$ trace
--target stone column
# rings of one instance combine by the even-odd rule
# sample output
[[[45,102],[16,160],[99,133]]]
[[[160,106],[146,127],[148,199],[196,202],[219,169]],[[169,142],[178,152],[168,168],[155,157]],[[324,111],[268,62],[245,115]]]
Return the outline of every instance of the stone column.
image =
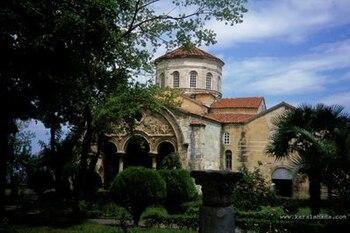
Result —
[[[199,233],[235,233],[234,210],[231,199],[231,195],[235,184],[242,178],[242,173],[236,172],[205,170],[196,170],[191,172],[191,176],[195,179],[196,184],[202,185],[203,205],[200,210]]]
[[[119,173],[123,171],[124,165],[124,159],[125,153],[118,153],[119,161],[119,170],[118,168]]]
[[[152,152],[154,153],[150,152],[148,153],[149,155],[152,159],[152,169],[156,169],[157,167],[157,159],[158,153],[156,153]]]

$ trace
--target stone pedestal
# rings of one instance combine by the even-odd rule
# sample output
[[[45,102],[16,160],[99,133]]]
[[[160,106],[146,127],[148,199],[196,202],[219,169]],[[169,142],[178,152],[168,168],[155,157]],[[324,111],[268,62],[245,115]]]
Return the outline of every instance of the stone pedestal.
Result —
[[[196,184],[202,185],[203,205],[200,212],[199,233],[235,233],[234,214],[234,210],[231,199],[231,195],[235,184],[242,178],[242,173],[223,171],[206,170],[204,171],[192,171],[191,175],[195,180]]]

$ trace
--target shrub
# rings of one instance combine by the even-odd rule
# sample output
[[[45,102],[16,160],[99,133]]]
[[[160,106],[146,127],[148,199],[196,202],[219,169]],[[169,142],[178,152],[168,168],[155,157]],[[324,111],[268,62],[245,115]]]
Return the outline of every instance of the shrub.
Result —
[[[155,218],[147,218],[145,222],[148,226],[160,225],[162,224],[170,228],[178,228],[197,229],[198,227],[198,216],[180,215],[170,215],[166,216],[162,216]]]
[[[181,205],[181,210],[184,214],[189,215],[197,215],[198,217],[200,208],[202,205],[202,197],[200,197],[198,196],[194,201],[186,202]]]
[[[172,153],[170,154],[165,156],[160,166],[161,169],[170,169],[168,170],[176,169],[180,169],[182,168],[179,154],[177,153]]]
[[[252,172],[249,171],[247,167],[243,166],[240,171],[243,173],[243,177],[237,184],[232,194],[233,205],[237,208],[243,210],[258,210],[261,205],[266,205],[271,199],[271,195],[270,190],[258,168],[257,168]]]
[[[191,176],[189,172],[183,169],[175,169],[173,170],[160,170],[159,172],[165,181],[167,186],[167,193],[165,201],[165,205],[169,213],[178,213],[181,208],[181,204],[195,199],[197,196],[197,192],[193,181]]]
[[[169,216],[168,215],[168,213],[164,206],[150,206],[145,209],[146,210],[142,213],[141,218],[142,219],[157,219],[161,218]]]
[[[166,185],[164,181],[161,177],[155,170],[149,169],[142,167],[129,167],[117,175],[111,186],[110,191],[111,194],[119,204],[125,207],[132,213],[134,224],[138,223],[141,214],[145,209],[148,206],[160,203],[163,201],[166,195]]]

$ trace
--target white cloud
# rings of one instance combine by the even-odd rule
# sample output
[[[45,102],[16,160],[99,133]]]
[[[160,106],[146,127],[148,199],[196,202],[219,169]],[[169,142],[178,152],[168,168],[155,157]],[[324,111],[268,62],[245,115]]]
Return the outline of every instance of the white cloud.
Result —
[[[291,70],[287,72],[282,74],[280,74],[275,76],[267,77],[263,80],[259,80],[248,84],[247,87],[248,89],[268,94],[277,95],[281,95],[281,94],[285,95],[292,94],[294,95],[303,92],[307,90],[310,92],[320,91],[324,90],[323,83],[325,83],[325,78],[323,77],[316,76],[307,72],[300,70]]]
[[[329,85],[343,82],[349,80],[349,75],[350,71],[346,72],[339,77],[329,73],[338,70],[350,70],[350,59],[347,58],[350,53],[350,39],[349,40],[321,45],[316,48],[310,50],[310,53],[293,57],[286,58],[270,57],[260,57],[248,58],[239,61],[233,60],[227,60],[224,68],[225,84],[224,91],[232,95],[251,93],[257,93],[253,95],[284,95],[307,94],[325,91]]]
[[[229,47],[237,43],[248,42],[262,42],[266,39],[280,39],[294,43],[298,43],[304,41],[307,36],[311,33],[320,30],[349,23],[350,19],[350,1],[346,0],[272,0],[264,1],[252,1],[247,7],[249,12],[244,15],[243,23],[231,27],[227,26],[222,23],[217,21],[213,21],[208,24],[208,28],[215,30],[217,34],[219,48]]]
[[[320,102],[321,102],[327,105],[331,105],[335,104],[340,105],[344,107],[349,110],[350,110],[350,91],[346,92],[344,92],[333,95],[328,96],[323,98]]]

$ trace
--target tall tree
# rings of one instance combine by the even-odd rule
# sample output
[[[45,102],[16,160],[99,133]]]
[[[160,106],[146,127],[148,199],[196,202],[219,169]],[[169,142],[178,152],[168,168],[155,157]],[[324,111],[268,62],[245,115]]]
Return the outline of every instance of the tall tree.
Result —
[[[93,121],[96,108],[114,93],[116,89],[120,91],[131,87],[129,80],[136,77],[142,71],[152,71],[151,58],[156,48],[163,45],[170,47],[185,43],[193,42],[197,45],[215,43],[215,33],[205,28],[205,22],[212,19],[223,21],[231,25],[242,22],[243,13],[247,11],[243,6],[246,0],[174,0],[170,1],[150,0],[32,0],[15,1],[5,0],[0,2],[0,48],[2,52],[0,56],[0,81],[1,101],[11,102],[12,106],[5,110],[5,114],[1,114],[0,121],[1,130],[0,135],[0,169],[2,173],[0,177],[0,209],[3,209],[5,177],[4,173],[9,154],[8,137],[15,129],[14,120],[32,118],[42,120],[51,131],[50,147],[53,153],[57,150],[57,135],[63,122],[71,125],[78,138],[82,138],[81,161],[81,169],[86,171],[89,151],[93,138]],[[56,168],[58,176],[60,168]]]
[[[313,215],[319,214],[320,210],[320,195],[321,183],[326,181],[335,171],[335,164],[339,163],[345,155],[341,144],[339,140],[339,132],[345,129],[349,126],[349,118],[347,114],[343,112],[343,108],[339,106],[328,106],[321,104],[317,104],[316,106],[306,105],[293,109],[287,111],[274,121],[276,128],[267,147],[267,152],[279,159],[286,158],[291,158],[294,165],[296,165],[300,172],[307,174],[309,179],[310,205]]]

